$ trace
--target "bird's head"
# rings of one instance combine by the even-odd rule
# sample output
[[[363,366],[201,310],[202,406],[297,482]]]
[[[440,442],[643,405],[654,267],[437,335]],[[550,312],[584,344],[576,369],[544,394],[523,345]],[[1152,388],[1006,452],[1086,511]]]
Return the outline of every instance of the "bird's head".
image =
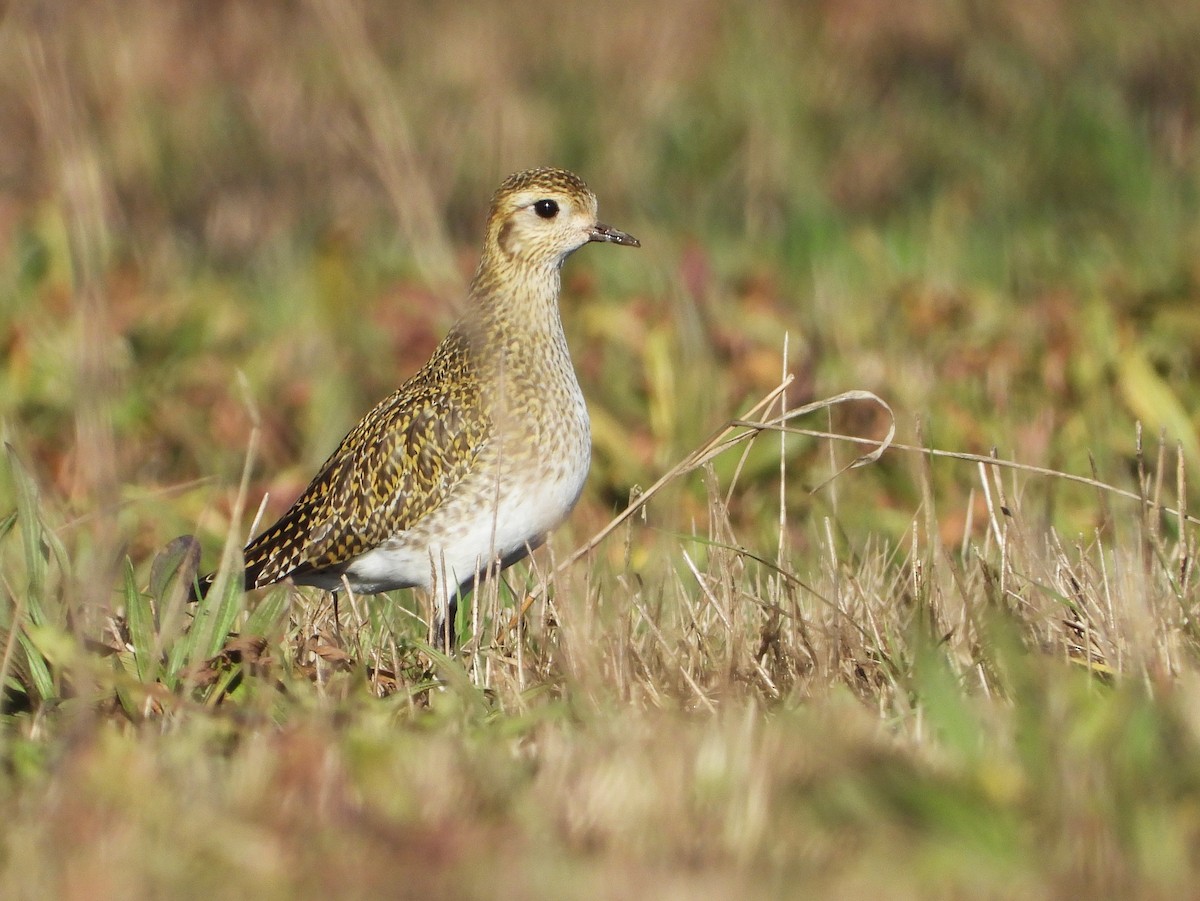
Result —
[[[514,174],[503,182],[493,197],[487,229],[487,251],[512,265],[558,268],[572,252],[590,242],[605,242],[637,247],[641,244],[632,236],[597,222],[597,198],[580,178],[567,170],[555,168],[537,168]]]

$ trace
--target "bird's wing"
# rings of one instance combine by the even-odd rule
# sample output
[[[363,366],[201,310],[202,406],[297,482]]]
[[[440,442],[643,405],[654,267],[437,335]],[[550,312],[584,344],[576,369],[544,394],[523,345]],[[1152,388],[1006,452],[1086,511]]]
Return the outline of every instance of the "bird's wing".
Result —
[[[476,457],[486,444],[491,425],[481,407],[477,382],[449,338],[428,365],[391,396],[374,408],[342,441],[292,508],[245,548],[246,587],[258,587],[305,573],[335,569],[419,522],[442,504],[472,467]]]

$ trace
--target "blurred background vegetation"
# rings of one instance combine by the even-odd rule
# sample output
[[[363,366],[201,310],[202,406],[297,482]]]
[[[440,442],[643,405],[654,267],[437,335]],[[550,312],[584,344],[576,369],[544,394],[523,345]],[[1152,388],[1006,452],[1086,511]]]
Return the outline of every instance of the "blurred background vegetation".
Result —
[[[418,366],[452,319],[475,258],[487,197],[504,174],[535,163],[578,169],[600,195],[604,216],[644,238],[642,254],[583,254],[568,267],[565,318],[597,424],[597,468],[587,496],[607,511],[780,377],[784,333],[788,332],[794,403],[854,386],[878,391],[897,409],[904,438],[922,418],[925,442],[1088,473],[1090,455],[1105,478],[1120,479],[1134,451],[1134,419],[1143,420],[1151,443],[1164,427],[1195,464],[1198,346],[1200,8],[1166,0],[1131,10],[1118,2],[856,3],[666,3],[644,8],[591,4],[347,5],[335,3],[17,4],[6,21],[0,68],[0,227],[5,355],[0,411],[7,439],[81,513],[105,492],[125,498],[202,478],[215,479],[151,519],[130,517],[143,551],[199,519],[236,478],[251,422],[233,373],[240,368],[264,427],[254,489],[269,489],[278,511],[358,415]],[[904,464],[887,462],[841,488],[861,506],[896,510],[889,532],[901,535],[915,500]],[[952,520],[965,503],[955,486],[972,472],[937,470]],[[72,291],[71,242],[82,252],[87,302]],[[77,423],[81,393],[101,408],[92,428]],[[802,473],[825,453],[814,445],[793,448]],[[840,425],[876,437],[882,428],[866,416]],[[227,522],[203,518],[204,534],[223,535]]]
[[[1193,473],[1200,460],[1200,3],[1082,0],[574,3],[281,2],[17,2],[0,6],[0,429],[26,473],[3,480],[0,512],[32,509],[74,568],[67,619],[83,634],[151,581],[150,558],[175,534],[196,532],[210,562],[229,533],[243,538],[258,499],[269,493],[267,516],[282,512],[349,426],[422,363],[456,315],[476,260],[488,197],[505,175],[534,164],[575,169],[600,196],[602,219],[641,238],[640,252],[583,251],[566,266],[563,317],[594,423],[594,473],[559,548],[587,535],[724,422],[792,374],[792,405],[859,387],[891,403],[903,441],[1017,459],[1138,490],[1137,421],[1151,461],[1166,437],[1166,493],[1199,500],[1168,464],[1177,447]],[[566,706],[491,731],[487,714],[395,743],[393,709],[338,697],[344,730],[321,720],[280,736],[269,727],[328,701],[320,691],[284,714],[277,699],[246,703],[251,730],[217,719],[165,756],[156,745],[88,744],[62,777],[67,785],[101,786],[117,772],[164,780],[214,821],[238,808],[237,784],[261,801],[246,834],[284,833],[282,798],[343,797],[322,763],[339,747],[348,780],[370,799],[397,782],[436,798],[433,812],[403,803],[370,814],[401,833],[373,833],[335,803],[319,842],[343,868],[310,875],[298,853],[293,888],[343,878],[365,897],[390,872],[412,878],[419,855],[529,854],[550,831],[592,861],[576,891],[641,892],[636,859],[681,894],[741,892],[740,868],[755,866],[776,892],[794,860],[806,877],[851,872],[842,894],[897,886],[888,871],[916,860],[915,897],[949,869],[960,887],[1008,888],[1054,897],[1132,888],[1153,871],[1178,888],[1197,854],[1197,713],[1182,699],[1152,708],[1128,685],[1097,701],[1094,680],[1013,657],[961,671],[886,650],[922,600],[918,559],[900,560],[920,521],[950,548],[988,541],[989,518],[974,465],[893,454],[811,492],[860,451],[793,435],[785,445],[791,567],[836,581],[843,565],[880,592],[873,644],[858,621],[829,671],[859,696],[768,718],[606,722],[574,707],[613,674],[596,663],[593,682],[545,680]],[[1080,542],[1076,576],[1110,587],[1104,564],[1082,560],[1094,537],[1157,561],[1164,585],[1187,571],[1189,538],[1173,558],[1151,539],[1111,525],[1141,514],[1057,479],[1012,481],[1028,522]],[[91,807],[67,791],[44,826],[16,793],[10,855],[66,841],[98,849],[73,874],[80,892],[115,878],[86,823],[114,817],[142,838],[123,847],[136,860],[180,817],[174,806]],[[597,552],[618,565],[684,570],[669,542],[711,516],[713,493],[698,479],[648,510],[652,527]],[[772,557],[779,541],[779,442],[758,442],[730,499],[731,531],[754,554]],[[1184,577],[1178,606],[1146,628],[1171,654],[1105,662],[1163,693],[1195,667],[1194,590]],[[48,780],[37,717],[3,753],[7,776]],[[691,692],[664,663],[632,695],[652,708]],[[834,429],[879,438],[888,422],[867,404],[832,413]],[[242,742],[230,773],[194,767],[199,751]],[[209,882],[217,872],[180,860],[177,882],[137,882],[136,891]],[[986,671],[1008,673],[1012,710],[989,708]],[[2,624],[12,637],[24,602],[11,564]],[[546,890],[564,870],[504,882],[514,897]],[[581,784],[592,785],[582,820],[553,806]],[[237,509],[235,490],[257,424],[246,511]],[[188,836],[186,846],[226,861],[217,831]],[[921,749],[911,756],[875,731],[878,718]],[[795,677],[806,699],[822,696],[821,672]],[[29,898],[54,881],[16,868]],[[476,879],[446,894],[489,894],[494,883]],[[540,771],[506,744],[539,747]],[[13,561],[18,517],[0,518]],[[626,788],[667,780],[652,801]],[[753,693],[730,670],[719,691]],[[666,814],[694,823],[699,833],[672,832]],[[738,460],[721,458],[715,476],[726,485]],[[978,650],[958,632],[949,656]],[[841,870],[862,853],[874,868]]]

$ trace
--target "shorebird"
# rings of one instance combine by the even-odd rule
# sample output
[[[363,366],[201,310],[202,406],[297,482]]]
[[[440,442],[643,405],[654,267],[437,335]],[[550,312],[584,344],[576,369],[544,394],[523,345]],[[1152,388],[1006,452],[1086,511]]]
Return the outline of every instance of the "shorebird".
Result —
[[[637,239],[597,221],[597,198],[578,176],[559,168],[537,168],[511,175],[492,197],[481,258],[472,281],[466,311],[423,367],[351,429],[290,510],[244,548],[246,590],[281,582],[368,594],[418,586],[432,593],[436,606],[435,641],[452,647],[457,601],[481,579],[525,557],[567,516],[580,496],[591,463],[590,424],[585,402],[572,365],[559,311],[560,269],[569,255],[591,241],[638,247]],[[203,594],[212,583],[212,575],[200,579],[196,594]]]

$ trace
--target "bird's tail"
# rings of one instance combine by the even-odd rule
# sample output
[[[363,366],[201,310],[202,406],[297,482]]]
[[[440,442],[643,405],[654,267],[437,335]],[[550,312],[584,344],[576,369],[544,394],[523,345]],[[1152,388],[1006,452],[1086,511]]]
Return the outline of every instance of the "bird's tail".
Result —
[[[211,588],[215,580],[215,573],[210,573],[193,579],[190,585],[188,599],[189,603],[194,603],[204,599]]]
[[[192,579],[189,594],[189,602],[197,602],[205,598],[215,582],[218,574],[214,572]],[[243,591],[248,591],[255,587],[249,573],[243,572],[241,578]]]

